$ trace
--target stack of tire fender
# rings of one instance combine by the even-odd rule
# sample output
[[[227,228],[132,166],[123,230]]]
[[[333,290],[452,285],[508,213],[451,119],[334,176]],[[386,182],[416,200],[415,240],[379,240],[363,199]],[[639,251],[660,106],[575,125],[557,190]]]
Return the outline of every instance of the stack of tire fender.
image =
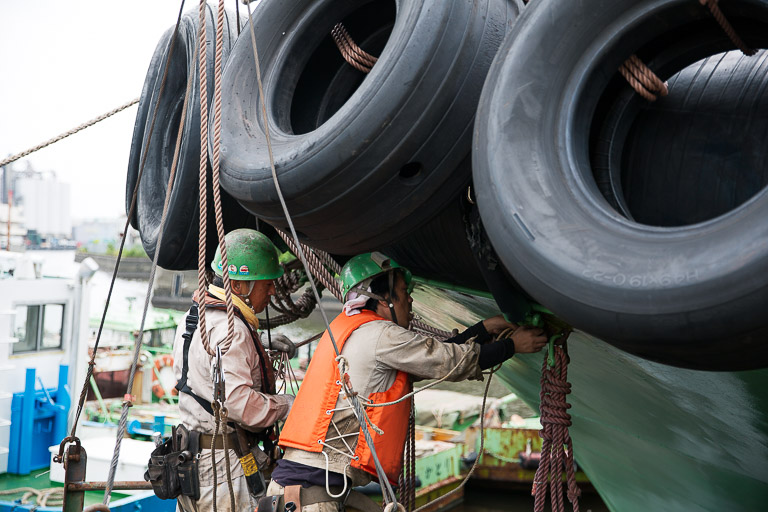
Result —
[[[310,2],[262,1],[255,6],[253,17],[275,166],[293,223],[308,244],[332,253],[350,255],[394,244],[445,209],[469,183],[472,128],[480,92],[492,59],[523,6],[522,2],[505,0],[314,0]],[[223,80],[222,151],[222,184],[247,210],[278,228],[288,229],[273,183],[250,37],[240,37],[232,50]],[[332,28],[341,21],[358,45],[379,59],[367,75],[355,69],[344,60],[331,35]]]
[[[768,362],[768,196],[768,177],[768,62],[762,50],[752,57],[742,56],[705,6],[690,0],[593,0],[581,2],[538,0],[531,2],[501,48],[487,79],[479,106],[473,152],[473,174],[480,211],[490,239],[513,278],[544,305],[575,326],[632,353],[671,364],[695,368],[728,370],[764,367]],[[719,6],[738,34],[750,48],[765,48],[768,41],[768,1],[730,1]],[[616,69],[635,53],[663,80],[679,72],[669,83],[670,95],[650,104],[632,91]]]
[[[198,11],[192,10],[182,16],[171,57],[163,92],[159,93],[175,29],[169,29],[160,40],[152,57],[140,98],[129,157],[126,191],[126,212],[129,213],[134,190],[140,170],[143,164],[143,174],[140,180],[134,212],[131,216],[131,225],[139,230],[144,248],[150,258],[154,258],[161,231],[161,219],[188,81],[193,81],[187,106],[177,167],[166,220],[163,226],[158,265],[169,270],[196,269],[198,257],[200,138],[200,86],[196,52],[199,21]],[[212,102],[214,86],[214,46],[216,11],[209,6],[206,13],[207,57],[207,95],[209,106]],[[225,225],[227,230],[255,225],[254,219],[243,210],[235,200],[222,193],[222,205]],[[227,12],[224,19],[223,58],[225,62],[237,33],[235,15]],[[208,199],[207,260],[212,260],[217,244],[213,207],[213,199]],[[154,110],[157,103],[157,115],[153,126]],[[210,185],[208,198],[212,198]],[[210,165],[208,171],[210,184]]]
[[[230,216],[233,225],[255,217],[283,230],[287,226],[272,178],[265,128],[268,120],[276,172],[296,228],[305,243],[340,256],[382,248],[421,275],[533,298],[579,329],[642,357],[690,368],[730,370],[762,367],[768,364],[768,316],[762,313],[768,303],[768,145],[768,63],[763,52],[744,58],[699,0],[534,0],[524,7],[520,0],[321,0],[286,2],[265,0],[254,5],[253,19],[267,110],[262,113],[248,24],[230,51],[223,78],[221,186],[247,210]],[[749,47],[765,48],[768,37],[768,1],[733,0],[720,8]],[[637,95],[618,72],[619,65],[635,53],[669,85],[670,94],[651,103]],[[330,33],[340,21],[363,50],[379,58],[367,75],[345,62]],[[193,210],[195,193],[189,191],[171,207]],[[196,241],[196,222],[175,225],[186,229],[183,239]],[[146,215],[159,211],[155,202],[145,207]],[[136,128],[148,122],[141,108]]]

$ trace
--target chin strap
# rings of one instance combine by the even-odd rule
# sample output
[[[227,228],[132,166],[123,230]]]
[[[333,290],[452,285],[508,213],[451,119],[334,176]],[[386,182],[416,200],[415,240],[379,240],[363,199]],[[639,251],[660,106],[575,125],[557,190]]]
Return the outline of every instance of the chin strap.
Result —
[[[368,281],[364,281],[359,285],[351,289],[350,291],[354,291],[360,295],[362,295],[381,301],[386,302],[391,314],[391,320],[397,324],[397,316],[395,312],[394,305],[391,300],[394,288],[394,272],[389,270],[388,275],[389,298],[374,293],[363,288]]]
[[[395,312],[394,305],[391,301],[392,296],[393,298],[394,280],[394,272],[389,270],[388,275],[389,299],[387,301],[389,309],[391,314],[392,320],[397,325],[397,317]]]

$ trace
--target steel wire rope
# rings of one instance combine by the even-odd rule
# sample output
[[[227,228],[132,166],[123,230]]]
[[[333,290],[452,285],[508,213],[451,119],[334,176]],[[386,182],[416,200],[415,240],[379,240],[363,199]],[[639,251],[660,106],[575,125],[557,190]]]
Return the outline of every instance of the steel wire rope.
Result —
[[[157,241],[157,246],[152,263],[144,306],[139,331],[135,337],[134,346],[134,353],[122,407],[121,415],[118,425],[115,448],[110,466],[108,479],[106,483],[103,504],[108,506],[113,486],[123,437],[126,428],[128,413],[133,401],[131,394],[143,337],[146,317],[153,292],[153,285],[163,237],[163,229],[166,222],[171,193],[173,189],[183,133],[183,128],[186,118],[187,108],[191,94],[191,87],[193,80],[188,80],[179,126],[174,153],[169,175]]]
[[[127,102],[122,105],[99,116],[83,123],[65,132],[43,142],[33,147],[6,158],[0,161],[0,167],[14,162],[28,155],[60,141],[68,137],[100,122],[138,103],[141,98],[135,98]]]
[[[95,356],[98,350],[105,321],[121,260],[130,219],[136,207],[138,188],[144,173],[148,152],[145,152],[142,158],[133,193],[117,256],[104,308],[97,333],[92,356],[88,366],[87,372],[72,427],[70,435],[66,440],[75,437],[76,430],[87,394],[88,388],[95,364]],[[169,47],[168,55],[165,62],[164,70],[155,104],[146,145],[148,147],[151,142],[155,124],[158,116],[159,105],[164,93],[171,59],[175,49],[175,45],[185,0],[182,0],[174,32]]]
[[[255,37],[251,12],[250,3],[248,3],[249,32],[253,48],[260,102],[264,119],[265,133],[273,181],[285,215],[298,250],[300,259],[307,273],[308,278],[318,303],[320,303],[319,293],[310,272],[306,257],[299,240],[279,184],[275,167],[269,129],[269,120],[266,114],[266,106],[257,47]],[[380,482],[384,501],[389,504],[384,510],[398,508],[397,500],[376,453],[375,447],[366,424],[362,419],[366,417],[359,400],[355,397],[351,400],[355,414],[359,421],[365,438],[371,452]],[[321,315],[328,331],[329,336],[338,360],[340,352],[324,310],[320,308]],[[346,384],[342,374],[340,379],[348,395],[352,393]]]

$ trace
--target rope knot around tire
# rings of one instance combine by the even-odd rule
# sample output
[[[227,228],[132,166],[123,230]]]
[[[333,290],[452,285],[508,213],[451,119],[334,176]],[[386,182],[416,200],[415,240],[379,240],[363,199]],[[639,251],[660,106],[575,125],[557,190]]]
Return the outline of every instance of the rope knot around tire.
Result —
[[[656,101],[658,96],[667,96],[669,93],[667,83],[662,81],[652,70],[635,55],[633,54],[619,67],[619,71],[629,83],[634,88],[636,92],[649,101]]]

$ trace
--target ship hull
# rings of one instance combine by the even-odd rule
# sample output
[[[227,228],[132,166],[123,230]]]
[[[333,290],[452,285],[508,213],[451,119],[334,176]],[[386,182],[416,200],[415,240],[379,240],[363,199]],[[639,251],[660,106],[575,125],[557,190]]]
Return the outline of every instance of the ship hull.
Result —
[[[768,500],[768,369],[733,372],[714,372],[683,369],[653,362],[631,355],[580,331],[574,331],[568,341],[569,363],[567,376],[573,391],[568,396],[573,424],[570,429],[576,460],[612,512],[681,511],[688,512],[763,511]],[[456,292],[418,286],[414,292],[414,310],[425,319],[444,328],[467,326],[496,312],[492,300]],[[507,361],[495,375],[535,410],[539,408],[540,376],[544,353],[518,355]]]
[[[764,511],[768,498],[768,370],[733,372],[709,372],[680,369],[637,358],[583,333],[575,332],[570,337],[568,348],[571,361],[567,371],[573,390],[568,398],[573,424],[570,430],[576,459],[609,508],[616,512],[649,511]],[[542,355],[524,355],[509,360],[496,375],[533,407],[538,407]]]

